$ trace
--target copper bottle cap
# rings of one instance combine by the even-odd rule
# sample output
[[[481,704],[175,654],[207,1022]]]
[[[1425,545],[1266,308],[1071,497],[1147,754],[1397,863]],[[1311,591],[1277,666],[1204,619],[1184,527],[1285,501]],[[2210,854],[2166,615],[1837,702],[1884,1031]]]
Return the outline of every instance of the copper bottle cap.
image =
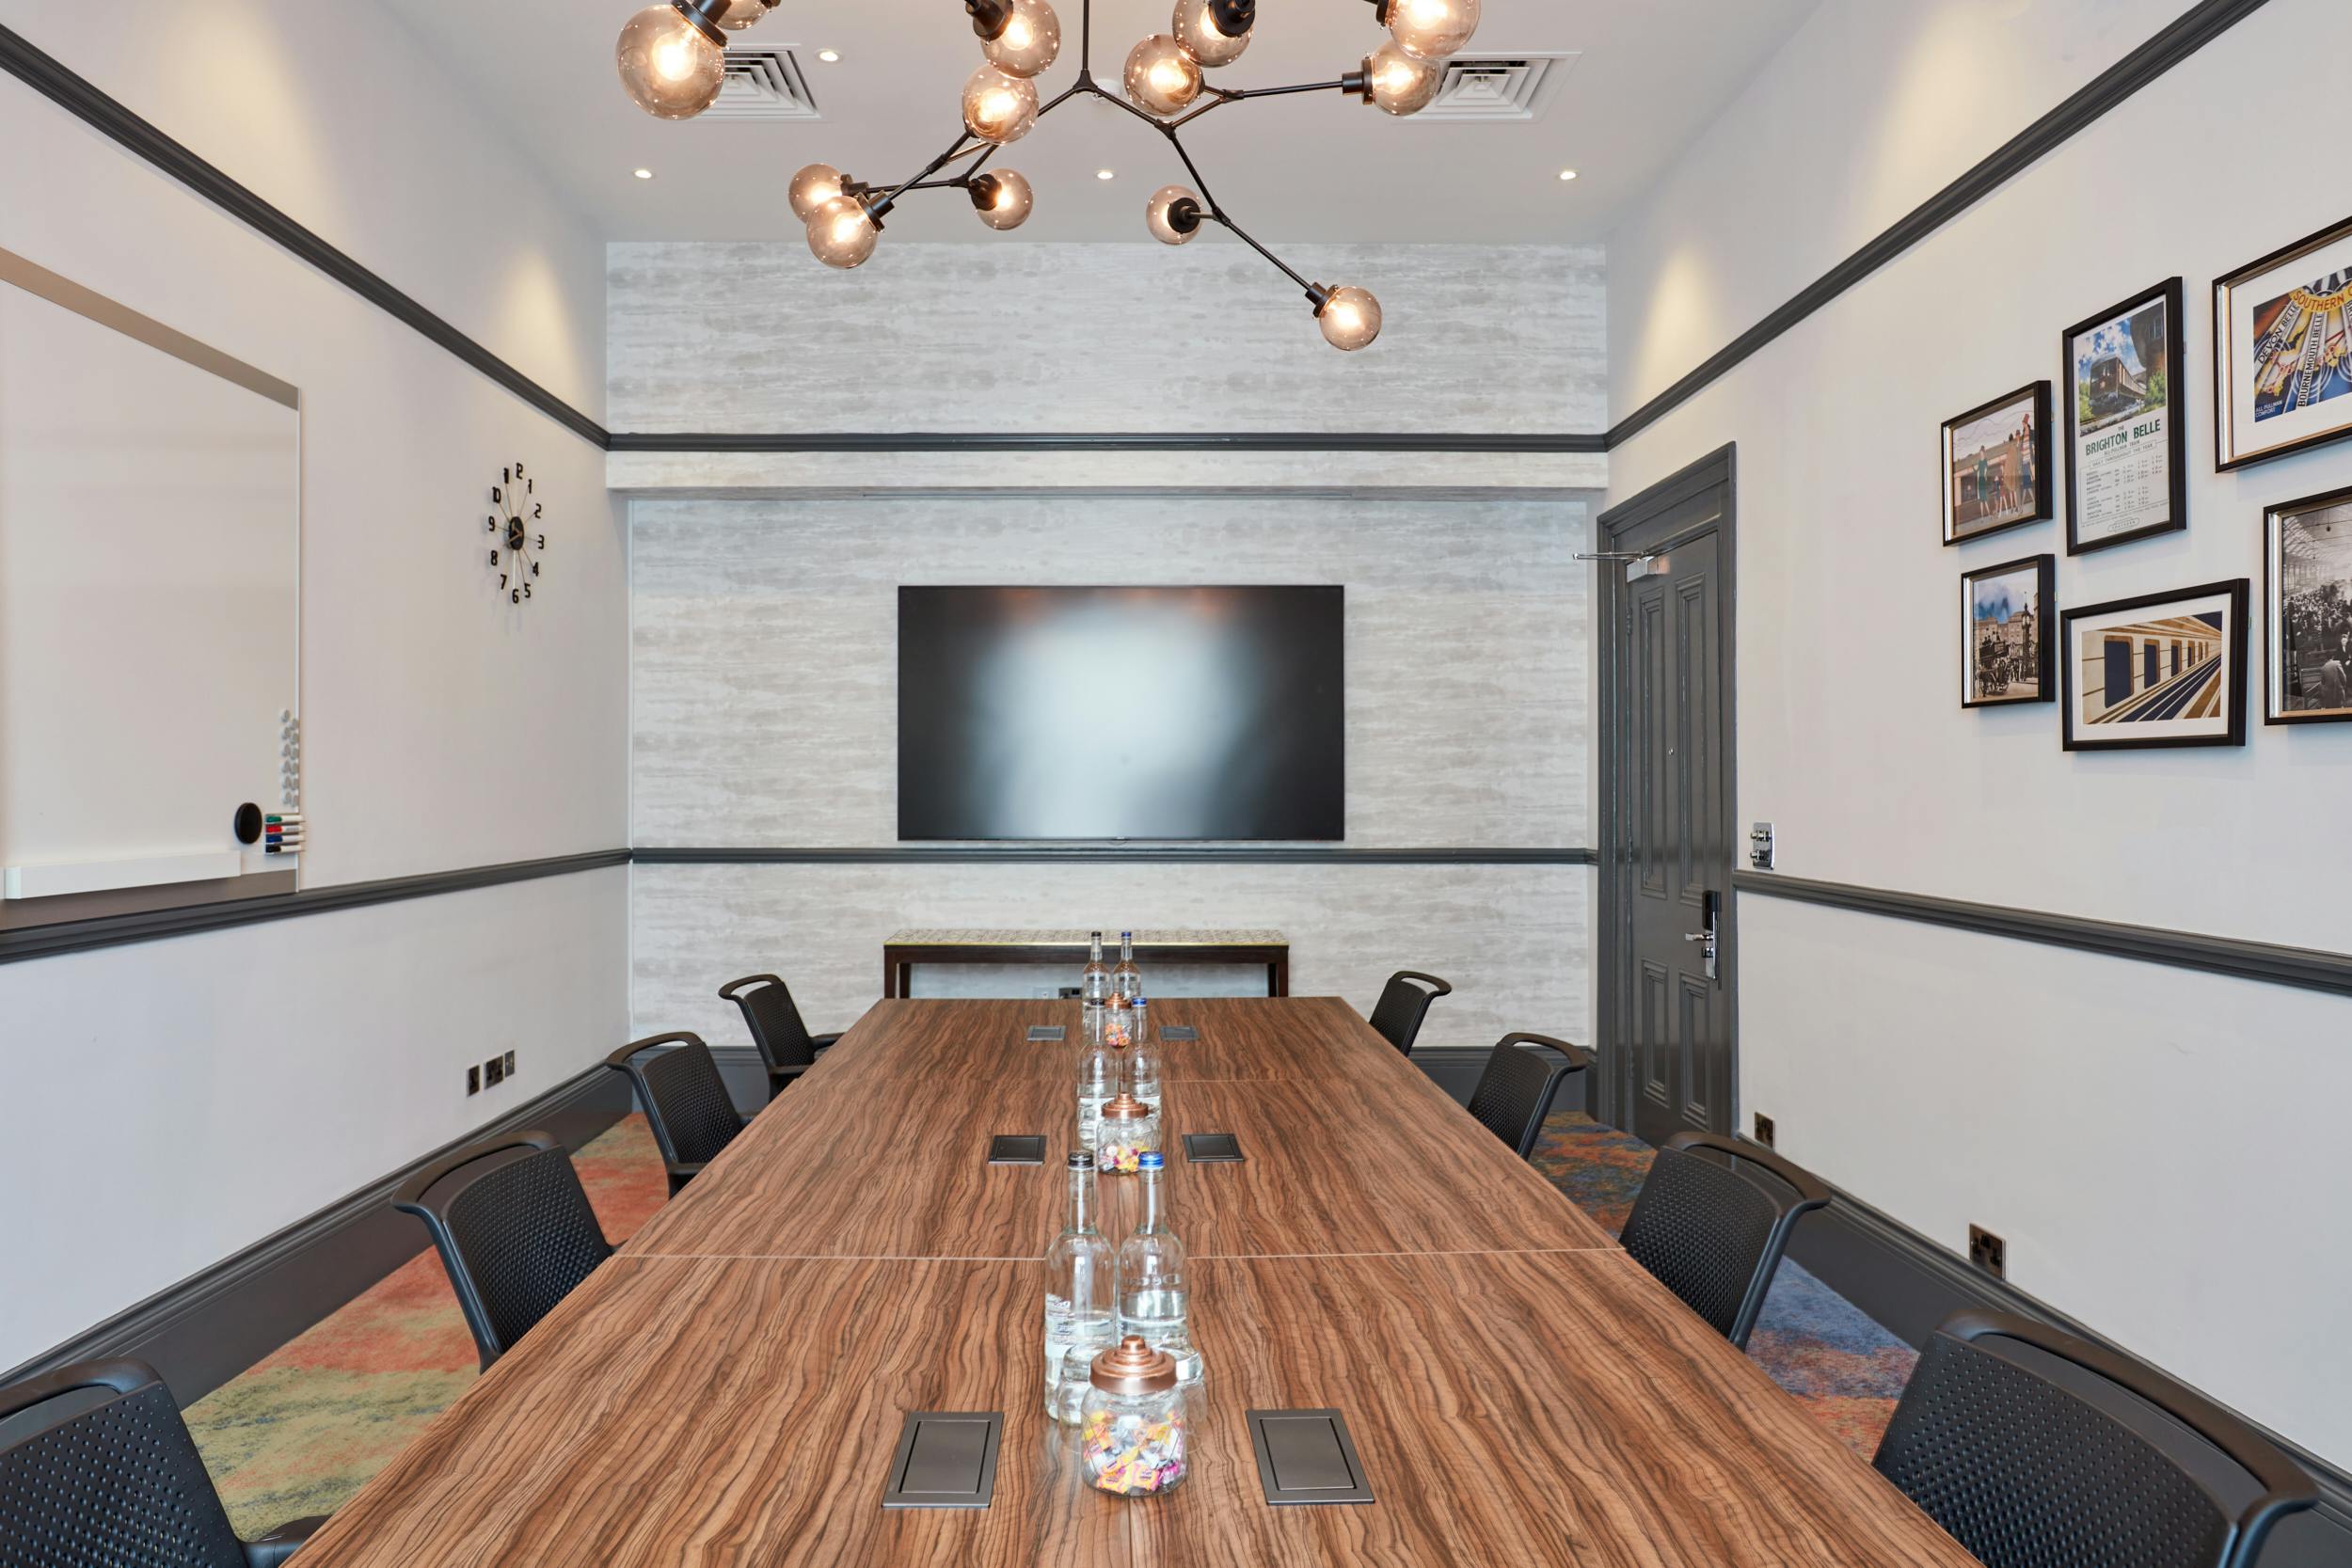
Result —
[[[1129,1396],[1164,1392],[1176,1386],[1177,1364],[1166,1352],[1152,1349],[1143,1338],[1129,1334],[1115,1346],[1098,1354],[1091,1362],[1090,1381],[1093,1386],[1108,1392]]]
[[[1134,1098],[1131,1092],[1122,1089],[1118,1096],[1102,1106],[1100,1114],[1104,1118],[1119,1120],[1133,1120],[1150,1117],[1152,1107]]]

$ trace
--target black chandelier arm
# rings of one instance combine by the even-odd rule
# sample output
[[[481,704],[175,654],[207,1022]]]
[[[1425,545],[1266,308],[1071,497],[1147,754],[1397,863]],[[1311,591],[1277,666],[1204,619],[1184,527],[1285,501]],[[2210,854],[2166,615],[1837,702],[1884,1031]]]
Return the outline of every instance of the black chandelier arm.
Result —
[[[1295,270],[1234,222],[1221,211],[1213,207],[1202,215],[1224,227],[1295,283],[1320,305],[1319,286],[1311,282]]]
[[[968,132],[961,132],[948,150],[932,160],[923,170],[878,198],[865,202],[868,214],[878,219],[887,214],[899,197],[914,189],[920,188],[922,183],[956,158],[970,150],[966,145],[975,140]]]

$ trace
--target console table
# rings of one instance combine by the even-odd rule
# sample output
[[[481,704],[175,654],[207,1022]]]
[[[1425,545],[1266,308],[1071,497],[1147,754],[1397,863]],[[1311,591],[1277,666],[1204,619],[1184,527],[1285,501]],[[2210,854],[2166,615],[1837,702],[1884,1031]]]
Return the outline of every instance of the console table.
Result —
[[[1088,930],[913,928],[892,933],[883,946],[884,998],[897,999],[910,996],[914,964],[1028,964],[1061,967],[1074,983],[1090,950]],[[1134,945],[1137,963],[1148,970],[1153,964],[1263,964],[1266,970],[1269,997],[1289,995],[1289,944],[1283,932],[1263,928],[1136,931]],[[1105,941],[1106,960],[1116,958],[1116,942]]]

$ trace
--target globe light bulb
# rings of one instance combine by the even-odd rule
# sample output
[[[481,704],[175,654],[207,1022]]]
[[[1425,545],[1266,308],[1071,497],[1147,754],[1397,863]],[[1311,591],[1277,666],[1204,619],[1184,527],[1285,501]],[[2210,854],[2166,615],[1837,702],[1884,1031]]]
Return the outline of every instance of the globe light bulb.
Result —
[[[841,171],[830,165],[819,163],[806,166],[795,175],[788,187],[788,198],[795,215],[805,223],[812,218],[819,207],[843,193],[844,176]]]
[[[859,198],[837,194],[818,207],[806,225],[810,251],[825,265],[844,270],[856,268],[872,256],[880,230]]]
[[[1444,65],[1414,57],[1391,40],[1364,60],[1365,92],[1372,102],[1390,114],[1401,117],[1417,113],[1433,103],[1444,82]]]
[[[1017,77],[1033,78],[1052,66],[1058,55],[1062,34],[1057,15],[1045,0],[1013,0],[1012,10],[1003,32],[995,40],[982,39],[982,52],[987,59],[1001,70]]]
[[[674,7],[665,3],[649,6],[633,16],[621,31],[616,48],[616,60],[623,87],[644,111],[665,119],[686,119],[702,113],[717,97],[724,80],[724,48]]]
[[[1474,34],[1480,19],[1481,0],[1387,0],[1387,23],[1395,42],[1406,53],[1423,60],[1440,60],[1459,53]]]
[[[962,101],[965,127],[975,137],[1002,146],[1019,139],[1034,126],[1040,105],[1036,87],[1029,79],[1013,75],[992,64],[984,64],[968,79]]]
[[[975,179],[970,188],[971,199],[983,224],[999,231],[1015,230],[1027,220],[1034,207],[1034,193],[1030,182],[1016,171],[1001,169],[986,172]]]
[[[1238,59],[1249,45],[1254,33],[1247,29],[1237,37],[1229,37],[1219,29],[1211,11],[1210,0],[1177,0],[1172,24],[1172,35],[1202,67],[1213,68],[1228,65]]]
[[[779,4],[779,0],[733,0],[723,14],[718,18],[719,24],[725,29],[739,31],[750,27],[768,15]]]
[[[1172,184],[1164,187],[1152,198],[1147,207],[1147,226],[1151,233],[1164,244],[1176,246],[1190,243],[1200,233],[1203,220],[1203,206],[1196,193],[1182,185]],[[1184,203],[1189,203],[1190,211],[1181,210]]]
[[[1368,291],[1352,285],[1330,289],[1315,313],[1324,337],[1334,346],[1345,352],[1354,352],[1368,346],[1380,335],[1383,315],[1377,299]]]
[[[1155,34],[1136,45],[1126,61],[1124,84],[1128,99],[1148,112],[1159,116],[1171,116],[1183,111],[1198,98],[1203,85],[1200,62],[1171,36]]]

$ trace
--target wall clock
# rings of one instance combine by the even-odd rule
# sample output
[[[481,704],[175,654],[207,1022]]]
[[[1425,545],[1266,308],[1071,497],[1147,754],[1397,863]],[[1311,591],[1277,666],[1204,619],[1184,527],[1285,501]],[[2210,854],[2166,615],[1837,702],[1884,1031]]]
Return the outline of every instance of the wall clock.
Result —
[[[528,477],[520,462],[501,470],[501,480],[489,489],[494,510],[486,522],[486,530],[499,541],[488,550],[488,567],[498,574],[498,590],[515,606],[532,599],[534,586],[541,577],[541,560],[547,547],[546,535],[541,530],[545,506],[534,499],[535,483]]]

